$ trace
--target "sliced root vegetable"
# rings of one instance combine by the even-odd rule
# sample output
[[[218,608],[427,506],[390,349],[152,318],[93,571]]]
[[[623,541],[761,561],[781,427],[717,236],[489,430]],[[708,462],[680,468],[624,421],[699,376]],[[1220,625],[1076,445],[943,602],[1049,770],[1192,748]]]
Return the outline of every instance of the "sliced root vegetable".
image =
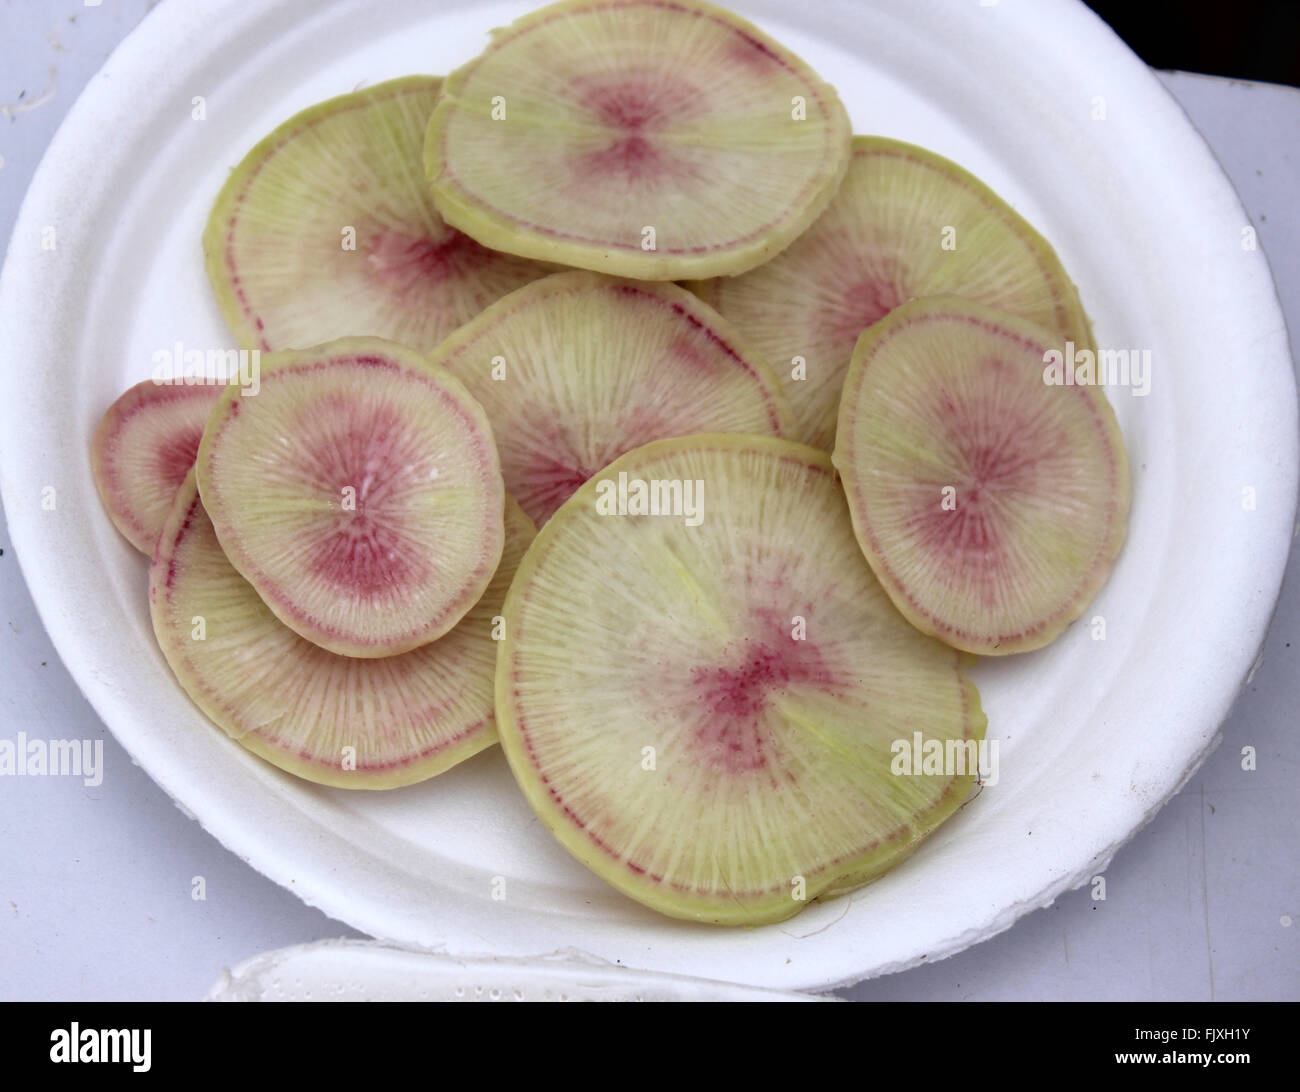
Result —
[[[193,465],[206,421],[221,392],[221,385],[162,383],[147,380],[130,388],[109,407],[94,434],[91,450],[92,473],[101,499],[115,526],[137,550],[151,556],[177,489]]]
[[[1114,414],[1100,386],[1049,384],[1045,353],[1064,351],[1059,335],[1015,317],[953,297],[935,297],[906,304],[863,333],[852,358],[841,402],[835,455],[859,541],[875,573],[900,610],[921,630],[969,652],[997,655],[1030,650],[1047,644],[1084,610],[1105,581],[1125,538],[1130,492],[1127,456]]]
[[[215,203],[203,238],[208,273],[224,317],[243,345],[265,351],[308,347],[346,335],[383,336],[425,351],[500,296],[549,271],[546,266],[488,250],[444,222],[433,207],[421,162],[423,139],[442,82],[436,78],[410,76],[319,103],[290,119],[253,148],[230,176]]]
[[[812,899],[856,888],[896,864],[967,798],[985,723],[977,692],[961,671],[963,655],[919,633],[894,608],[861,557],[829,456],[804,445],[768,438],[717,434],[663,440],[628,453],[583,486],[539,533],[518,571],[503,612],[510,641],[497,661],[497,715],[503,748],[528,802],[569,852],[624,893],[668,915],[710,922],[756,924],[788,918]],[[972,757],[965,771],[893,773],[896,742],[915,735]],[[637,514],[651,495],[658,515]]]
[[[1049,243],[992,190],[953,162],[916,146],[882,138],[857,137],[848,174],[830,207],[804,235],[771,262],[745,275],[691,286],[705,299],[749,335],[780,376],[797,415],[797,438],[826,449],[832,448],[843,376],[860,332],[900,304],[915,297],[950,294],[974,300],[1037,322],[1087,348],[1093,337],[1075,287]]]
[[[150,603],[155,632],[168,663],[197,706],[226,733],[275,766],[315,782],[338,787],[380,789],[412,784],[430,778],[496,742],[492,685],[497,646],[493,632],[505,593],[534,531],[526,515],[507,497],[505,511],[506,541],[500,564],[485,594],[450,633],[433,643],[398,656],[365,660],[333,654],[306,640],[282,624],[226,558],[202,505],[192,473],[176,496],[150,574]]]
[[[430,368],[420,355],[379,338],[342,339],[310,350],[269,354],[261,359],[260,389],[250,397],[234,386],[227,387],[208,420],[196,462],[199,489],[226,555],[287,626],[330,651],[363,658],[393,655],[432,641],[451,629],[484,592],[501,556],[503,485],[491,430],[480,406],[451,374]]]
[[[700,432],[739,432],[781,436],[790,426],[789,407],[772,372],[726,321],[688,292],[673,284],[635,283],[583,272],[558,274],[518,290],[454,334],[433,354],[432,361],[449,369],[485,408],[498,444],[507,489],[539,525],[589,477],[624,452],[652,440]]]
[[[573,0],[543,8],[498,31],[486,52],[449,76],[428,131],[424,159],[437,207],[445,219],[487,246],[532,258],[632,277],[661,280],[740,273],[768,259],[794,240],[828,204],[846,168],[851,135],[846,114],[834,91],[794,55],[750,24],[698,0]]]

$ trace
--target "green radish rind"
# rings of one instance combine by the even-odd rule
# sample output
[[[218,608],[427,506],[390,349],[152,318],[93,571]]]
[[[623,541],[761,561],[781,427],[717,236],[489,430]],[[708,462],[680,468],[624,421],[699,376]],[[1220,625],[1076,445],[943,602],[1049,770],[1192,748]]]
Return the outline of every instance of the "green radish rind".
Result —
[[[225,558],[204,510],[191,469],[166,518],[149,576],[151,621],[164,658],[195,705],[213,724],[249,751],[286,772],[318,784],[347,789],[383,790],[422,783],[496,743],[494,708],[495,620],[517,565],[536,529],[508,496],[505,505],[506,542],[500,566],[482,599],[446,637],[400,656],[377,660],[356,659],[327,652],[285,627]],[[198,616],[206,623],[202,642],[197,641],[194,628]],[[394,714],[391,720],[368,722],[380,709]],[[352,760],[345,769],[343,746],[353,748]],[[392,742],[411,740],[409,754]]]
[[[545,719],[562,704],[566,738],[574,740],[573,762],[591,766],[589,754],[624,726],[579,713],[592,690],[604,695],[598,660],[606,655],[621,661],[633,647],[639,619],[611,617],[613,650],[590,644],[566,654],[551,638],[533,637],[534,616],[542,629],[568,614],[581,617],[595,609],[610,610],[606,581],[583,583],[591,602],[575,602],[546,588],[550,555],[584,548],[629,583],[638,576],[601,537],[601,520],[621,517],[592,515],[601,485],[624,474],[652,477],[684,452],[765,464],[775,472],[800,476],[791,493],[816,492],[811,508],[827,505],[839,516],[835,555],[852,561],[852,573],[839,573],[838,610],[871,612],[869,628],[882,657],[898,657],[926,683],[915,726],[931,729],[931,737],[979,743],[988,727],[975,686],[962,673],[971,658],[915,632],[877,587],[866,606],[855,592],[876,582],[858,552],[828,454],[791,441],[734,434],[710,434],[657,441],[628,452],[580,488],[541,530],[520,565],[501,613],[511,639],[497,660],[496,716],[502,746],[521,791],[544,824],[571,855],[628,897],[671,917],[722,925],[761,925],[793,917],[810,901],[854,890],[897,865],[966,801],[975,779],[973,772],[943,774],[942,787],[921,789],[928,807],[910,810],[886,832],[859,832],[866,843],[834,859],[809,860],[800,871],[807,902],[792,896],[791,876],[771,874],[760,888],[742,891],[724,875],[712,889],[683,889],[630,866],[631,857],[608,845],[572,810],[564,765],[544,771],[534,757],[536,736],[527,723],[536,711]],[[897,695],[871,690],[864,677],[839,709],[838,717],[802,728],[799,717],[779,722],[787,741],[798,735],[796,750],[811,747],[830,771],[868,761],[875,802],[886,813],[911,791],[893,783],[888,755],[879,766],[859,755],[835,733],[862,731],[861,703],[874,694],[882,711],[870,745],[879,757],[884,739],[911,706]],[[670,816],[661,812],[635,820],[644,828],[672,827],[672,845],[700,845],[699,831],[676,829],[697,815],[689,799]],[[726,816],[748,851],[762,852],[772,836],[770,825],[748,826],[744,807]],[[748,532],[800,535],[808,527],[777,527],[767,524],[756,506],[744,506]],[[725,611],[744,590],[738,582],[718,588],[719,599],[706,605]],[[833,852],[804,825],[797,839],[826,859]],[[650,716],[660,700],[656,682],[645,682],[646,705],[635,724]],[[836,772],[854,799],[862,800],[860,773]],[[681,565],[677,551],[655,545],[668,572]],[[620,762],[636,763],[639,752],[620,741]],[[615,783],[622,770],[608,782],[612,808],[624,801]],[[650,516],[649,540],[667,526]],[[812,773],[810,787],[801,790],[824,802]],[[839,635],[849,643],[866,638],[847,629]],[[710,845],[716,863],[731,847]],[[778,694],[803,711],[795,694]],[[646,778],[671,774],[672,765]],[[663,632],[665,642],[675,644],[671,631]],[[834,758],[844,749],[844,764]]]
[[[1047,386],[1044,353],[1062,350],[1062,336],[1031,322],[958,297],[938,296],[909,301],[866,329],[860,336],[847,374],[840,406],[834,464],[839,471],[859,545],[884,589],[901,612],[918,630],[972,654],[1005,655],[1039,649],[1056,639],[1085,610],[1107,580],[1125,540],[1132,488],[1122,431],[1101,385]],[[1087,518],[1104,524],[1086,564],[1073,564],[1081,525],[1078,515],[1058,520],[1047,543],[1034,542],[1036,562],[1069,572],[1074,579],[1056,592],[1050,609],[1000,627],[995,616],[981,632],[955,620],[935,588],[910,588],[898,573],[914,546],[879,528],[881,504],[871,494],[885,474],[874,455],[907,401],[897,382],[886,382],[888,395],[876,388],[873,365],[892,340],[929,322],[961,322],[1013,346],[1022,356],[1010,363],[1025,370],[1016,380],[1027,391],[1059,391],[1060,406],[1093,447],[1065,453],[1105,476],[1099,491],[1105,502],[1090,505]],[[914,463],[919,474],[944,438],[930,433],[931,446]],[[986,341],[971,349],[982,360],[989,354]],[[934,508],[941,508],[940,493],[935,489]],[[971,597],[964,606],[974,603],[974,590],[962,589]]]
[[[955,209],[940,212],[940,220],[925,223],[927,259],[947,253],[960,258],[973,230],[995,230],[1037,268],[1040,281],[1051,301],[1050,311],[1016,312],[1026,318],[1055,329],[1081,348],[1095,348],[1093,333],[1077,289],[1049,241],[985,183],[953,161],[914,144],[877,136],[854,136],[850,166],[833,202],[804,235],[769,263],[747,275],[693,282],[686,286],[724,315],[748,330],[751,338],[775,367],[794,406],[799,424],[794,438],[828,450],[833,447],[838,402],[836,398],[853,346],[845,345],[843,360],[815,359],[801,337],[791,337],[791,326],[777,322],[770,333],[761,327],[767,309],[760,306],[764,291],[779,293],[786,300],[792,291],[809,293],[808,315],[815,314],[815,299],[821,294],[833,295],[856,270],[839,264],[821,280],[809,276],[802,267],[814,264],[818,246],[847,247],[857,226],[864,230],[915,229],[916,224],[891,224],[889,211],[880,208],[879,171],[904,166],[926,180],[941,179],[961,196],[962,205],[980,210],[980,220],[954,224]],[[903,286],[901,304],[909,298],[953,294],[1012,311],[1003,301],[977,297],[953,281],[953,272],[937,262],[921,282]],[[812,376],[804,380],[787,379],[789,360],[793,355],[805,355],[809,370],[833,367],[841,381],[814,387]],[[943,251],[940,245],[943,225],[960,226],[952,253]],[[892,261],[892,255],[879,254],[877,261]],[[860,205],[875,209],[861,214]]]
[[[573,266],[613,275],[646,280],[675,280],[735,275],[769,260],[806,230],[831,201],[849,165],[851,130],[846,112],[833,88],[819,78],[804,62],[747,21],[701,0],[564,0],[521,17],[506,28],[496,30],[487,51],[449,75],[427,130],[423,160],[437,209],[446,221],[488,247],[538,261]],[[450,169],[446,144],[450,126],[461,114],[474,113],[482,125],[511,124],[510,120],[490,121],[490,101],[499,89],[473,83],[478,69],[486,60],[546,23],[596,9],[648,7],[683,17],[710,20],[734,32],[738,42],[759,49],[801,80],[799,91],[806,104],[807,119],[794,121],[791,102],[776,103],[794,125],[821,125],[825,135],[814,160],[816,167],[800,193],[791,195],[782,217],[706,247],[694,236],[677,248],[646,250],[639,243],[584,235],[587,214],[580,204],[573,206],[571,226],[565,231],[532,223],[526,216],[526,205],[517,201],[515,209],[497,208],[463,184]],[[722,178],[711,193],[721,201],[728,197],[743,206],[745,193]],[[636,213],[648,225],[665,216],[648,208]],[[756,121],[736,121],[737,132],[755,133]],[[527,170],[526,165],[506,162],[501,170]]]
[[[505,494],[493,432],[482,407],[448,370],[432,368],[420,353],[380,337],[343,338],[309,349],[270,353],[260,359],[259,389],[248,396],[238,383],[227,386],[208,417],[196,462],[198,488],[218,538],[233,566],[259,593],[280,621],[303,637],[334,653],[361,658],[380,658],[410,651],[445,635],[481,597],[498,566],[504,544],[503,507]],[[278,505],[267,502],[261,487],[285,489],[275,459],[286,458],[273,445],[249,451],[248,422],[272,411],[264,408],[276,398],[270,389],[320,375],[325,385],[334,382],[330,371],[349,372],[350,396],[372,409],[381,391],[361,374],[375,365],[381,361],[385,380],[391,380],[387,409],[396,404],[396,386],[408,388],[409,398],[419,400],[425,424],[436,424],[440,432],[419,435],[420,459],[435,462],[463,458],[473,465],[457,475],[438,476],[436,487],[419,488],[403,483],[409,502],[404,510],[423,532],[435,528],[443,549],[434,551],[438,565],[447,567],[452,578],[445,587],[431,574],[405,592],[403,604],[419,595],[423,612],[412,621],[375,602],[358,611],[318,594],[300,568],[287,564],[287,550],[300,548],[300,541],[275,541],[276,557],[260,536],[259,516],[316,516],[342,510],[341,487],[352,485],[361,515],[363,480],[374,472],[366,466],[349,467],[349,481],[293,483],[298,492]],[[471,512],[479,513],[474,536],[455,538],[449,518],[422,507],[435,491],[448,494],[457,507],[447,510],[456,520]],[[263,459],[269,466],[259,482],[244,481],[245,491],[238,488],[248,460]],[[336,413],[338,390],[331,390],[322,414]],[[302,414],[301,389],[284,396]],[[389,466],[393,476],[413,468]],[[308,391],[313,404],[321,398],[318,391]],[[242,441],[229,439],[232,430],[243,435]],[[291,454],[296,444],[281,436]]]

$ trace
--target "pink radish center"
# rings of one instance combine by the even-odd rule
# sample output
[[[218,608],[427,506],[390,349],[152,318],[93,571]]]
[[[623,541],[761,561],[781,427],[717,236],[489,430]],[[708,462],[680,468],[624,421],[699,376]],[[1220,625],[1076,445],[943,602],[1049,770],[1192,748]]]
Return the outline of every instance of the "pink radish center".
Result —
[[[916,483],[911,531],[918,543],[938,560],[936,568],[964,581],[983,585],[985,605],[993,605],[1005,542],[1002,528],[1016,517],[1017,508],[1033,501],[1041,489],[1043,453],[1066,450],[1067,439],[1056,425],[1041,415],[1028,419],[1011,404],[991,413],[987,398],[970,401],[949,391],[941,391],[930,413],[937,434],[945,437],[949,450],[950,480],[927,479]],[[1003,372],[1009,365],[1000,359],[990,358],[981,364],[986,371]],[[949,486],[953,491],[945,505],[943,490]]]
[[[540,526],[588,479],[623,454],[650,441],[674,434],[658,415],[638,406],[610,423],[607,432],[603,427],[598,435],[584,438],[575,437],[569,429],[551,427],[543,430],[544,446],[523,452],[522,464],[509,478],[517,483],[516,498],[527,514]]]
[[[521,499],[530,515],[538,522],[550,517],[593,473],[570,454],[567,458],[539,451],[534,457],[527,476],[526,498]]]
[[[365,240],[365,258],[372,276],[377,283],[401,296],[428,289],[429,285],[468,275],[493,261],[494,255],[467,235],[451,229],[442,239],[435,239],[423,233],[396,228],[384,228],[371,233]]]
[[[168,434],[158,446],[155,455],[155,471],[160,481],[173,491],[179,488],[195,461],[204,430],[201,425]]]
[[[652,70],[620,72],[616,77],[603,74],[574,81],[573,91],[593,114],[599,125],[610,132],[610,141],[604,148],[581,157],[576,165],[579,176],[622,176],[631,179],[681,174],[686,166],[666,153],[660,133],[700,110],[700,91],[681,80],[665,78],[664,73]]]
[[[351,514],[340,519],[337,530],[322,537],[312,550],[309,563],[313,571],[333,586],[369,596],[410,583],[412,578],[409,543],[391,527],[368,519],[363,515]]]
[[[435,467],[396,407],[378,405],[362,408],[336,396],[329,406],[319,406],[318,422],[338,414],[339,425],[322,429],[319,423],[306,430],[311,437],[293,471],[329,502],[328,512],[317,518],[307,559],[310,569],[328,585],[355,594],[370,595],[424,582],[435,559],[425,557],[419,541],[410,534],[413,494],[432,479]]]
[[[767,766],[769,731],[764,721],[773,697],[794,686],[809,685],[826,690],[834,689],[835,681],[810,642],[791,640],[774,644],[745,642],[743,657],[727,666],[697,667],[691,676],[702,718],[693,736],[701,750],[703,761],[730,774],[748,773]]]
[[[824,326],[837,343],[843,346],[842,356],[847,360],[862,330],[879,320],[905,301],[894,282],[888,278],[876,276],[860,279],[850,283],[839,295],[836,301],[825,310]]]

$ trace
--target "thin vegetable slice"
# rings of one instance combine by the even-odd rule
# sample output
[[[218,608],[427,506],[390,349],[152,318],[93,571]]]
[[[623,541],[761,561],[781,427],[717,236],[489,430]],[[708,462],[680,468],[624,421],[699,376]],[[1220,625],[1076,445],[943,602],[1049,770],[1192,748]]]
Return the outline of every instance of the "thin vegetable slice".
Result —
[[[208,274],[224,318],[243,346],[268,351],[307,348],[339,337],[365,335],[385,337],[426,351],[497,298],[550,271],[546,266],[489,250],[444,222],[434,207],[424,179],[421,158],[425,131],[441,86],[439,78],[419,76],[394,80],[328,100],[295,115],[256,145],[233,171],[215,202],[203,239]]]
[[[792,242],[828,204],[847,166],[851,133],[847,116],[833,89],[788,50],[742,19],[698,0],[571,0],[537,10],[496,33],[486,52],[449,76],[427,133],[424,162],[438,209],[445,219],[489,248],[627,277],[662,280],[735,274],[761,263]]]
[[[864,332],[853,355],[841,403],[835,455],[859,541],[871,566],[898,608],[921,630],[969,652],[1000,655],[1039,648],[1053,640],[1082,612],[1106,580],[1124,541],[1130,496],[1127,456],[1115,415],[1100,385],[1056,381],[1049,353],[1064,353],[1059,336],[1032,323],[955,297],[936,297],[907,303]]]
[[[770,438],[715,434],[658,441],[628,453],[579,489],[540,532],[521,564],[503,611],[510,639],[497,663],[497,712],[502,745],[520,787],[543,822],[569,852],[624,893],[668,915],[715,923],[760,925],[792,916],[811,900],[856,888],[898,863],[967,798],[986,721],[975,688],[962,674],[963,655],[917,632],[894,608],[861,557],[829,456],[803,445]],[[893,766],[899,740],[911,745],[916,735],[969,757],[968,767],[903,771]]]
[[[204,510],[192,472],[175,498],[150,574],[150,601],[154,630],[168,663],[193,701],[217,726],[249,750],[286,771],[321,784],[347,788],[384,789],[413,784],[437,775],[496,742],[493,683],[501,605],[517,564],[533,536],[533,527],[517,506],[507,498],[505,512],[506,542],[501,562],[484,596],[447,636],[402,655],[380,659],[359,659],[330,653],[286,628],[228,561]]]

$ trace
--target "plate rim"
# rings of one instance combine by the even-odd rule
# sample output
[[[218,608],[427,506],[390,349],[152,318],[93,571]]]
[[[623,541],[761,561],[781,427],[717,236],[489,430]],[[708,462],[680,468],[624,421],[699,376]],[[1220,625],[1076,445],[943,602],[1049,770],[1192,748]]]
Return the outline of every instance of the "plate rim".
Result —
[[[308,904],[377,937],[401,940],[402,914],[384,913],[382,894],[362,904],[329,880],[329,869],[316,862],[306,873],[281,846],[260,838],[250,816],[232,816],[206,793],[196,803],[194,786],[175,787],[175,771],[162,772],[162,758],[134,724],[130,697],[114,690],[88,635],[46,579],[51,567],[38,553],[42,540],[39,515],[15,502],[22,474],[15,465],[23,446],[16,441],[21,398],[0,401],[0,488],[17,561],[49,637],[79,689],[121,745],[164,792],[226,848]],[[163,65],[178,43],[195,45],[223,22],[226,44],[271,18],[268,8],[285,17],[293,0],[263,8],[230,0],[160,3],[124,38],[70,108],[40,162],[15,219],[0,280],[0,356],[17,360],[39,340],[27,326],[24,309],[48,286],[55,299],[75,275],[36,269],[36,258],[19,252],[19,240],[33,236],[45,212],[68,200],[68,179],[87,176],[93,142],[77,142],[117,106],[129,106],[132,82]],[[1047,905],[1108,862],[1175,795],[1217,745],[1219,729],[1246,682],[1265,639],[1278,600],[1295,523],[1300,414],[1291,414],[1290,426],[1264,438],[1279,449],[1285,463],[1279,480],[1290,495],[1289,509],[1271,517],[1267,546],[1255,556],[1266,592],[1248,605],[1242,652],[1221,675],[1204,745],[1188,754],[1184,768],[1162,785],[1161,791],[1123,836],[1043,887],[1033,897],[985,915],[981,924],[930,948],[925,956],[847,972],[828,958],[797,980],[804,989],[825,989],[935,961],[1003,931],[1030,910]],[[1223,209],[1251,222],[1213,154],[1169,93],[1101,20],[1076,0],[1028,9],[1006,5],[1004,12],[1031,29],[1034,23],[1070,19],[1073,37],[1107,41],[1107,56],[1126,55],[1127,77],[1146,84],[1147,97],[1163,101],[1164,119],[1177,125],[1186,155],[1200,158]],[[1295,376],[1276,287],[1261,249],[1250,276],[1267,280],[1271,293],[1269,306],[1281,330],[1270,351],[1259,351],[1279,373],[1269,377],[1295,397]],[[759,975],[735,980],[759,986],[783,985],[776,977]],[[847,14],[854,5],[832,1],[827,9]]]

